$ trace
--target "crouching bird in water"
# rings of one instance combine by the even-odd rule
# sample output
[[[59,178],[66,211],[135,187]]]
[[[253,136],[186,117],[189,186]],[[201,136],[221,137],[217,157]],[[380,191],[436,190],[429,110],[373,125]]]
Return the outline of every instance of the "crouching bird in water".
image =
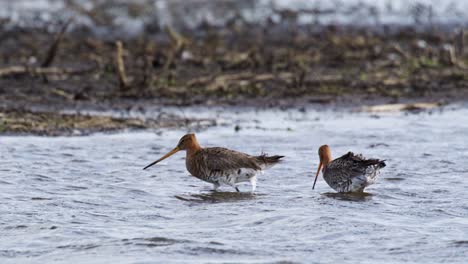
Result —
[[[194,177],[213,184],[215,191],[221,184],[232,186],[239,192],[239,190],[236,185],[241,182],[250,182],[252,186],[252,191],[255,191],[257,179],[256,175],[266,169],[271,167],[279,162],[284,156],[268,156],[266,155],[254,156],[220,147],[202,148],[199,144],[194,134],[185,134],[179,141],[178,145],[172,150],[164,156],[145,167],[144,169],[154,165],[179,151],[186,150],[186,168]]]
[[[384,160],[374,159],[366,159],[360,154],[356,155],[350,152],[334,160],[332,160],[330,148],[326,145],[322,145],[319,149],[318,153],[320,158],[320,162],[313,185],[313,190],[314,188],[321,168],[323,167],[322,174],[324,179],[331,188],[338,192],[363,192],[366,187],[374,183],[376,178],[380,173],[380,169],[386,166]]]

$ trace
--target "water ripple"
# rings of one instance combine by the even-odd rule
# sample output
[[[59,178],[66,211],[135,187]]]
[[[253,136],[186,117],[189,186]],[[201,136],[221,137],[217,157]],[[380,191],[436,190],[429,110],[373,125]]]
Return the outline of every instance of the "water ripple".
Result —
[[[437,262],[465,263],[468,250],[466,235],[468,231],[466,196],[468,164],[466,160],[468,149],[465,132],[468,121],[468,108],[438,113],[410,115],[388,114],[373,118],[367,114],[306,111],[235,111],[227,110],[217,111],[219,117],[243,124],[243,129],[236,132],[229,126],[214,127],[197,135],[204,146],[222,146],[253,154],[262,152],[287,155],[286,161],[258,177],[258,192],[251,194],[249,186],[240,186],[241,194],[228,187],[223,187],[216,192],[211,191],[212,186],[187,175],[183,154],[178,154],[148,171],[141,171],[142,167],[175,146],[184,130],[166,131],[162,134],[146,133],[129,133],[71,138],[19,137],[1,137],[2,167],[0,171],[0,263],[26,263],[213,263],[228,261],[246,263],[404,263],[433,263]],[[334,157],[351,150],[387,160],[387,164],[376,184],[366,189],[366,194],[335,194],[320,177],[315,190],[311,188],[318,162],[317,148],[324,143],[331,145]]]

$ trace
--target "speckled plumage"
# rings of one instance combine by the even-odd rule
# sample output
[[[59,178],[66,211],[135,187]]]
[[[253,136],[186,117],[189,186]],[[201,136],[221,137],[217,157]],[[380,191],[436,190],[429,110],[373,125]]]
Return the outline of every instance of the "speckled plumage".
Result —
[[[194,176],[204,181],[212,183],[217,187],[223,184],[235,187],[237,183],[250,181],[260,172],[268,166],[273,165],[278,162],[282,156],[275,156],[271,157],[263,156],[251,156],[247,154],[219,147],[215,147],[211,148],[204,148],[197,152],[191,155],[187,151],[186,166],[188,171]],[[254,190],[256,184],[252,184]]]
[[[145,169],[168,157],[176,152],[180,150],[186,150],[186,167],[192,176],[202,180],[213,184],[215,189],[222,185],[228,185],[238,189],[236,185],[241,182],[251,182],[253,192],[256,188],[256,175],[266,169],[278,163],[283,156],[269,156],[263,155],[257,156],[253,156],[236,151],[218,147],[206,148],[201,148],[196,139],[194,134],[187,134],[181,138],[177,147],[162,158],[145,167]]]
[[[380,173],[380,169],[386,166],[385,162],[383,160],[375,159],[366,159],[361,154],[355,155],[354,153],[350,152],[336,159],[331,160],[331,152],[326,144],[319,149],[320,162],[319,169],[323,162],[323,168],[322,172],[325,182],[337,192],[363,192],[366,187],[374,183],[377,177]]]
[[[376,178],[380,173],[379,169],[385,167],[385,162],[377,159],[366,159],[360,154],[356,155],[349,151],[348,153],[334,160],[324,167],[323,172],[322,170],[324,180],[326,181],[328,185],[338,192],[362,192],[364,188],[374,183]]]

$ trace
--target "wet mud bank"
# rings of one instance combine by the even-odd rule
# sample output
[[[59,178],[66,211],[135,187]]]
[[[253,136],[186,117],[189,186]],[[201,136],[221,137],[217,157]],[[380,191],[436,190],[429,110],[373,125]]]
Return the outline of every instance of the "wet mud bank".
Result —
[[[5,111],[0,111],[0,135],[30,135],[53,136],[81,136],[99,132],[109,132],[130,131],[150,129],[157,131],[158,129],[175,127],[179,128],[184,127],[190,127],[205,128],[215,124],[215,120],[190,119],[172,115],[158,116],[154,118],[117,117],[112,115],[107,115],[83,113],[42,112],[34,111],[14,110],[16,111],[7,110]]]
[[[147,30],[136,36],[119,38],[97,35],[81,27],[73,27],[73,19],[54,26],[55,30],[0,26],[0,133],[66,134],[83,133],[129,128],[152,128],[160,125],[143,120],[103,118],[78,113],[90,109],[129,111],[137,107],[144,110],[155,105],[162,106],[226,105],[272,107],[338,107],[420,102],[443,103],[465,101],[468,97],[468,61],[465,31],[418,31],[410,27],[382,32],[360,27],[344,26],[298,26],[286,28],[276,25],[227,24],[222,27],[205,25],[192,32],[179,31],[167,26],[156,31]],[[59,112],[73,108],[78,114],[64,116]],[[183,118],[174,116],[170,123],[176,123]],[[36,126],[41,119],[44,125]]]

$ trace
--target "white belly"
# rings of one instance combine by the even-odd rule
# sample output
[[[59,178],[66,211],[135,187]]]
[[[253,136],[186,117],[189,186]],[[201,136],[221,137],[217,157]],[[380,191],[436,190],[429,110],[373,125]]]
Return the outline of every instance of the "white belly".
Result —
[[[378,169],[377,170],[372,167],[370,167],[367,171],[366,169],[366,174],[355,177],[352,180],[346,191],[347,192],[361,192],[368,186],[375,183],[376,178],[380,173]]]
[[[221,184],[230,185],[230,186],[243,182],[247,182],[251,181],[251,178],[255,177],[260,171],[248,168],[243,168],[236,170],[232,170],[226,173],[218,178],[218,182]]]

